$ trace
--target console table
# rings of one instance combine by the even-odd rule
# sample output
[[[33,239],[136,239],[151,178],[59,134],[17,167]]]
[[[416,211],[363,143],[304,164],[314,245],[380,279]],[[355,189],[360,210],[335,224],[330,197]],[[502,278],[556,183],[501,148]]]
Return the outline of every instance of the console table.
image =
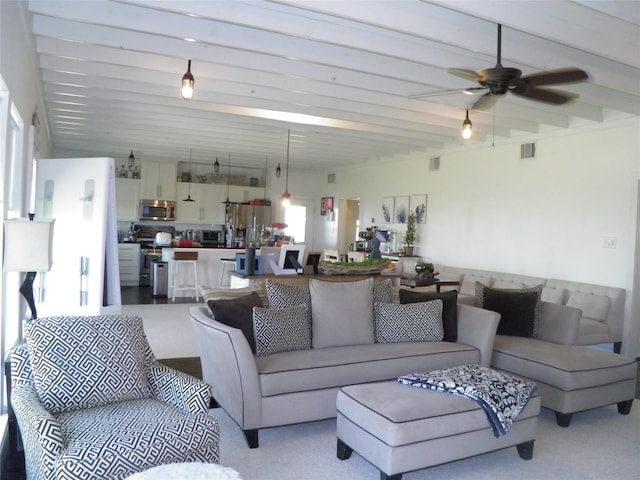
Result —
[[[408,278],[401,278],[400,283],[401,286],[406,286],[411,288],[422,287],[435,286],[437,292],[440,292],[442,286],[457,286],[461,285],[459,281],[444,281],[437,279]]]
[[[400,286],[401,274],[351,275],[325,275],[319,274],[277,275],[273,274],[257,275],[248,275],[240,273],[236,271],[229,272],[231,280],[231,288],[238,288],[251,287],[257,282],[264,282],[269,279],[282,283],[292,285],[302,285],[307,284],[310,278],[316,278],[324,281],[341,282],[357,281],[372,277],[376,281],[382,281],[390,278],[393,286]]]

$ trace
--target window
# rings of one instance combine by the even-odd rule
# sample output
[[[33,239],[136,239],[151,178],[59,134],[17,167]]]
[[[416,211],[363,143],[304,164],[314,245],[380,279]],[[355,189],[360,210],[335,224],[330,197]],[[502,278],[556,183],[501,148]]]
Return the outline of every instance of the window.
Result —
[[[285,230],[285,234],[292,237],[297,244],[305,243],[306,215],[307,207],[300,205],[290,205],[285,208],[285,222],[288,226]]]

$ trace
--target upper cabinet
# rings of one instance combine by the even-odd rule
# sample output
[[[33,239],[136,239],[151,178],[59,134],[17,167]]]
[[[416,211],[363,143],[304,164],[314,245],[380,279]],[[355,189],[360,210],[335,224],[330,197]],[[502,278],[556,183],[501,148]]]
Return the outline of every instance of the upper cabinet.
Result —
[[[139,214],[138,209],[140,197],[139,192],[139,180],[128,179],[124,178],[116,178],[115,182],[116,200],[116,219],[119,221],[137,221]]]
[[[224,188],[216,185],[204,184],[177,183],[177,192],[176,221],[182,223],[194,223],[223,224],[225,221],[225,206],[223,203],[226,197],[226,192]],[[193,202],[183,201],[188,197],[192,198]]]
[[[162,162],[147,160],[141,162],[141,199],[176,200],[176,188],[177,166],[175,163]]]

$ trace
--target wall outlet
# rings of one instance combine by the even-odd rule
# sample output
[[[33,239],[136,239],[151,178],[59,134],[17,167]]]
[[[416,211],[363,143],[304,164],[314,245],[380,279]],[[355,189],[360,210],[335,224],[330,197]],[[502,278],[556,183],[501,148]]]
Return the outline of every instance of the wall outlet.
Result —
[[[616,249],[617,247],[617,238],[615,237],[604,237],[603,240],[603,248]]]

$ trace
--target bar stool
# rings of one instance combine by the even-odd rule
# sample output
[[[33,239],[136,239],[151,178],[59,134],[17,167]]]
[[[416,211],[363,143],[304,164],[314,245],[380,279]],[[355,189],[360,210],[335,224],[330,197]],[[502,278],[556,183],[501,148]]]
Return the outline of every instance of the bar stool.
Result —
[[[230,277],[228,274],[228,272],[235,270],[236,263],[235,259],[225,258],[221,258],[222,266],[219,281],[219,287],[230,287]]]
[[[178,252],[174,252],[174,264],[172,288],[172,302],[175,302],[176,291],[193,290],[196,301],[199,301],[197,273],[197,266],[198,252]],[[182,272],[186,282],[190,273],[192,274],[193,284],[178,284],[178,279]],[[191,272],[189,272],[189,267],[191,267]]]

